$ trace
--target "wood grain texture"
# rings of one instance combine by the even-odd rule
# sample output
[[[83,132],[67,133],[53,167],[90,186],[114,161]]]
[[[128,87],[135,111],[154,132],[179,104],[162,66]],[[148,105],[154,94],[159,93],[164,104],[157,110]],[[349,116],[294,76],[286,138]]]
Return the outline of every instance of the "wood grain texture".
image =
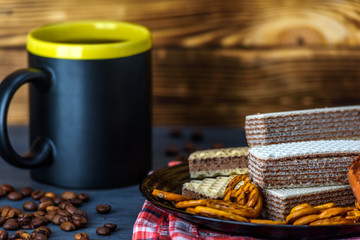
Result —
[[[358,68],[360,57],[360,1],[319,0],[289,1],[272,0],[268,1],[260,0],[249,1],[179,0],[170,1],[160,0],[107,0],[101,1],[67,0],[61,1],[39,0],[0,0],[0,80],[12,71],[26,66],[25,40],[27,32],[34,27],[67,20],[100,19],[125,20],[145,25],[152,31],[154,43],[153,56],[153,81],[154,125],[223,125],[242,126],[246,115],[255,113],[355,104],[360,104],[360,85]],[[9,123],[28,123],[27,87],[23,87],[13,100],[9,117]]]

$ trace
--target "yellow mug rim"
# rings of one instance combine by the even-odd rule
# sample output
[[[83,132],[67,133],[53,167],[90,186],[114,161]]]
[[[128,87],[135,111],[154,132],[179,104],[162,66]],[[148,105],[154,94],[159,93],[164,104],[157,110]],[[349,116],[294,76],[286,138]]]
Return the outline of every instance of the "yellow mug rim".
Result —
[[[89,60],[119,58],[126,57],[142,53],[150,50],[152,46],[151,33],[146,27],[132,23],[120,21],[106,21],[90,20],[88,21],[77,21],[60,23],[48,25],[34,29],[27,36],[27,49],[30,53],[38,56],[51,58]]]

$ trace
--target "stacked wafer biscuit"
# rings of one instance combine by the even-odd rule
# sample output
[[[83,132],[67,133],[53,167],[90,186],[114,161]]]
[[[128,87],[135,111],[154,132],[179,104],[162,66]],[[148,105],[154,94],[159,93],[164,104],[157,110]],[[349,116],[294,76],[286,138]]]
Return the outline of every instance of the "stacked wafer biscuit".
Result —
[[[247,163],[248,147],[239,147],[235,148],[227,148],[203,150],[197,151],[191,154],[188,159],[189,165],[189,170],[191,181],[184,184],[182,190],[182,194],[196,199],[203,198],[219,199],[223,198],[225,189],[227,185],[234,176],[240,174],[247,174],[248,170]]]
[[[246,117],[246,137],[250,146],[248,159],[249,174],[257,185],[261,188],[264,199],[264,206],[263,211],[264,217],[275,220],[284,220],[289,213],[291,208],[301,203],[320,204],[328,202],[336,202],[339,206],[352,204],[355,199],[347,180],[347,175],[350,164],[360,153],[360,140],[344,140],[344,138],[355,138],[360,136],[360,106],[352,106],[350,107],[340,107],[254,115]]]
[[[349,106],[345,107],[340,107],[313,109],[307,110],[282,112],[250,115],[245,118],[245,128],[247,141],[249,146],[267,145],[271,144],[302,141],[341,138],[356,138],[360,137],[360,106]]]

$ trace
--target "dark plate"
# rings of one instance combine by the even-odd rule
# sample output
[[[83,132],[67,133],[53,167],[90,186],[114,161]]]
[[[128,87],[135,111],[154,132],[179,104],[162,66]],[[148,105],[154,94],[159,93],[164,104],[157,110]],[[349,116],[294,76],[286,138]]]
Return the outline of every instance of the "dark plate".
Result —
[[[156,171],[144,179],[140,186],[140,190],[146,199],[148,200],[158,207],[163,209],[180,218],[187,220],[204,228],[223,232],[236,235],[256,237],[256,238],[279,239],[289,238],[290,239],[325,239],[344,238],[356,236],[360,236],[360,224],[344,225],[318,226],[303,226],[281,225],[273,225],[246,223],[227,220],[222,220],[189,214],[181,210],[174,207],[171,202],[160,199],[151,195],[151,191],[155,188],[166,191],[177,193],[181,193],[181,188],[183,183],[190,180],[189,177],[188,166],[184,164],[177,166],[165,168]]]

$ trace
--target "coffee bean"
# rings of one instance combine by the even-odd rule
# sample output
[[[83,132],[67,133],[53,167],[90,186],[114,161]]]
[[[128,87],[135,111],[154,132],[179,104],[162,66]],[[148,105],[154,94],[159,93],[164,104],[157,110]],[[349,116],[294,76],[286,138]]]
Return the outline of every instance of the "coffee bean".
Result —
[[[72,204],[66,201],[64,201],[60,203],[59,206],[60,209],[65,210],[66,206],[70,205],[74,206]]]
[[[179,150],[177,146],[173,145],[168,146],[165,150],[165,154],[169,156],[177,156],[175,155],[179,154]]]
[[[83,216],[76,214],[75,213],[72,217],[73,222],[76,226],[78,228],[85,228],[88,222],[87,218]]]
[[[48,222],[46,218],[44,217],[39,217],[41,216],[37,217],[36,217],[31,220],[30,224],[34,226],[36,228],[47,224]]]
[[[109,228],[103,227],[99,227],[96,229],[96,233],[99,235],[109,235],[111,234],[111,230]]]
[[[79,209],[72,205],[67,205],[65,208],[66,211],[73,215],[75,214],[80,215],[84,217],[87,217],[87,213],[84,211]]]
[[[66,191],[62,193],[61,196],[62,199],[65,200],[75,199],[77,196],[78,195],[74,192],[70,191]]]
[[[45,226],[42,226],[38,228],[33,231],[32,230],[31,237],[34,238],[35,238],[35,235],[40,234],[41,234],[48,238],[49,237],[51,232],[50,228],[49,228]]]
[[[27,211],[33,211],[37,210],[38,206],[34,201],[28,201],[23,204],[23,209]]]
[[[112,223],[105,223],[104,226],[105,227],[109,228],[111,232],[113,232],[117,229],[117,225]]]
[[[55,199],[57,196],[57,194],[53,192],[46,192],[44,196],[47,197],[52,198],[50,199]]]
[[[4,226],[2,225],[6,222],[6,218],[4,217],[0,217],[0,226]]]
[[[7,240],[9,235],[8,236],[8,232],[4,230],[0,230],[0,240]]]
[[[64,216],[56,215],[52,218],[52,223],[56,225],[60,225],[61,224],[60,219]]]
[[[16,215],[17,216],[23,212],[18,208],[12,208],[14,211]]]
[[[196,148],[195,144],[191,143],[192,142],[189,142],[185,143],[185,144],[183,148],[186,153],[190,154],[194,152],[195,150],[196,152]]]
[[[34,190],[30,187],[25,187],[23,188],[19,191],[23,194],[22,195],[26,197],[31,195],[31,194]]]
[[[20,226],[22,226],[30,224],[32,219],[31,217],[18,217],[17,219]]]
[[[63,222],[62,224],[61,222],[60,228],[65,231],[71,231],[76,230],[76,226],[71,222]]]
[[[87,233],[82,232],[80,233],[76,233],[74,237],[74,240],[90,240],[90,239]]]
[[[56,215],[71,217],[72,214],[65,210],[60,209],[59,210],[58,209],[56,213],[58,214]]]
[[[21,228],[26,230],[30,230],[36,228],[32,225],[30,224],[26,225],[21,226]]]
[[[33,215],[35,217],[41,217],[45,215],[45,212],[41,211],[36,211],[38,212],[34,212]]]
[[[5,190],[1,189],[0,190],[0,197],[2,197],[6,195],[7,193]]]
[[[46,211],[46,208],[50,206],[53,206],[54,204],[54,202],[50,200],[43,202],[39,204],[38,209],[40,211]]]
[[[16,215],[15,211],[11,208],[6,208],[1,212],[1,216],[6,218],[7,219],[14,218]]]
[[[31,239],[30,234],[24,231],[20,234],[21,240],[30,240]]]
[[[174,128],[170,129],[170,134],[169,132],[170,137],[174,138],[178,138],[182,136],[182,132],[180,128]]]
[[[15,190],[16,189],[12,186],[8,184],[4,184],[6,183],[0,185],[0,189],[1,189],[7,193],[14,192]]]
[[[7,220],[6,221],[3,226],[4,229],[9,230],[15,230],[19,229],[20,226],[17,220],[12,218]]]
[[[53,202],[53,199],[49,197],[44,196],[39,199],[39,203],[43,203],[44,202],[49,201]]]
[[[196,131],[193,131],[191,135],[191,139],[194,141],[202,141],[204,137],[204,136],[203,132],[199,130],[194,130]]]
[[[31,195],[34,200],[38,200],[44,196],[45,192],[42,190],[36,190],[32,192]]]
[[[34,235],[33,238],[30,239],[35,240],[46,240],[49,238],[45,236],[47,235],[45,235],[40,233],[38,233]]]
[[[56,206],[57,205],[58,205],[62,202],[64,201],[59,197],[57,197],[54,199],[53,200]]]
[[[57,206],[47,206],[45,210],[48,214],[56,214],[56,213],[60,208]]]
[[[97,206],[96,207],[96,211],[101,214],[105,214],[110,213],[111,209],[111,206],[107,204],[102,204]]]
[[[211,146],[212,149],[220,149],[225,147],[224,144],[223,144],[219,142],[215,142],[217,143],[213,143]]]
[[[23,195],[19,192],[16,191],[8,193],[7,198],[12,201],[17,201],[23,199]]]
[[[77,193],[77,198],[81,200],[83,202],[87,202],[89,200],[90,196],[86,193],[79,193],[78,195]]]
[[[81,206],[82,202],[83,201],[78,198],[73,198],[75,199],[69,199],[65,201],[67,201],[73,205],[77,207]]]

